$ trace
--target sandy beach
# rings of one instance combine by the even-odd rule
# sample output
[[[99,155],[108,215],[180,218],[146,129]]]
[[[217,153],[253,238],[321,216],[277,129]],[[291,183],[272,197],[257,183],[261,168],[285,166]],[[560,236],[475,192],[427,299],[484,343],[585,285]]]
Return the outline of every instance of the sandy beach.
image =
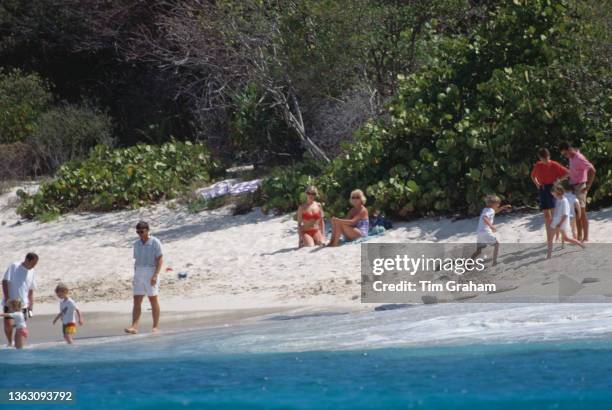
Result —
[[[134,225],[140,219],[148,220],[152,227],[152,233],[164,243],[165,267],[172,269],[162,273],[161,299],[164,327],[183,326],[176,319],[188,312],[197,312],[195,322],[201,325],[211,325],[254,316],[267,312],[299,308],[316,309],[342,308],[351,310],[372,309],[372,305],[360,304],[360,246],[350,244],[335,248],[298,248],[293,215],[267,215],[257,210],[245,215],[233,216],[230,207],[194,214],[174,203],[167,203],[148,208],[100,214],[71,214],[49,223],[20,220],[12,206],[14,191],[0,197],[0,247],[4,250],[0,256],[0,267],[21,259],[27,251],[36,251],[42,260],[37,268],[36,315],[34,323],[50,321],[49,316],[57,311],[57,300],[52,290],[60,280],[71,288],[73,298],[78,302],[90,325],[83,328],[82,337],[101,335],[128,322],[131,305],[132,244],[135,239]],[[436,218],[397,224],[383,235],[370,239],[371,243],[455,242],[474,243],[477,218],[456,220]],[[500,241],[507,243],[543,243],[543,216],[539,213],[512,213],[495,218]],[[591,242],[608,242],[612,228],[608,222],[612,216],[612,207],[591,213]],[[48,340],[55,330],[49,325],[47,330],[32,332],[33,337]],[[178,272],[188,273],[186,279],[177,279]],[[148,306],[145,302],[144,318],[149,321]]]
[[[610,43],[612,2],[556,1],[274,1],[244,0],[118,1],[12,0],[0,2],[0,271],[3,276],[3,328],[0,341],[0,408],[147,410],[394,410],[579,410],[612,409],[612,135]]]

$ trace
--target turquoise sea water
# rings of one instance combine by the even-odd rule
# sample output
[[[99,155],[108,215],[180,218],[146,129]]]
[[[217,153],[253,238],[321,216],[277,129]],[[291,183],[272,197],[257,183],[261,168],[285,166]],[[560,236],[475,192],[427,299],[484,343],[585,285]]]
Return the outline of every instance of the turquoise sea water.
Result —
[[[100,340],[84,340],[73,348],[58,344],[36,346],[21,352],[0,350],[0,367],[5,375],[0,380],[0,388],[74,389],[77,401],[74,406],[38,405],[10,406],[14,408],[145,409],[202,408],[245,409],[369,409],[608,409],[612,408],[612,337],[606,329],[612,317],[611,309],[593,306],[565,307],[559,306],[443,308],[419,309],[361,314],[300,316],[272,316],[258,323],[153,336],[122,337]],[[448,329],[449,321],[457,323],[454,329]]]

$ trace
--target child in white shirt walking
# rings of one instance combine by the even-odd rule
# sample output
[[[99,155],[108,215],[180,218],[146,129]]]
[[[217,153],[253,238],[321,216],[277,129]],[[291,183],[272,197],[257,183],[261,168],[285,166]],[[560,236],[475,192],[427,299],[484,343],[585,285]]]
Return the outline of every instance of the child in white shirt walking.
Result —
[[[570,205],[568,200],[565,196],[565,191],[561,185],[555,185],[551,191],[556,199],[553,217],[550,228],[555,235],[551,235],[548,244],[547,259],[550,259],[552,255],[552,239],[556,234],[560,233],[563,241],[582,247],[584,249],[585,247],[582,243],[572,237],[572,232],[570,222]]]
[[[16,349],[22,349],[28,336],[28,332],[25,315],[22,309],[21,300],[14,299],[7,302],[7,304],[9,311],[8,313],[2,313],[1,316],[13,320],[13,325],[15,328],[15,339],[14,344]]]
[[[509,205],[500,206],[502,200],[496,195],[488,195],[485,199],[486,206],[481,213],[477,230],[477,249],[471,257],[473,260],[481,253],[482,249],[488,246],[494,246],[494,251],[492,264],[494,267],[497,263],[497,258],[499,250],[499,243],[495,234],[496,230],[494,223],[494,218],[497,212],[498,213],[511,208],[511,206]]]
[[[75,303],[69,296],[69,290],[67,286],[61,283],[55,289],[57,297],[60,298],[60,313],[54,318],[53,323],[54,325],[61,317],[63,326],[62,327],[64,338],[68,344],[73,344],[74,340],[74,336],[76,333],[77,316],[79,326],[83,326],[84,323],[82,315]]]
[[[574,189],[569,183],[566,179],[563,184],[565,198],[567,199],[570,207],[570,212],[569,216],[571,229],[573,238],[577,240],[577,220],[580,220],[581,216],[581,210],[580,203],[577,197],[574,193]]]

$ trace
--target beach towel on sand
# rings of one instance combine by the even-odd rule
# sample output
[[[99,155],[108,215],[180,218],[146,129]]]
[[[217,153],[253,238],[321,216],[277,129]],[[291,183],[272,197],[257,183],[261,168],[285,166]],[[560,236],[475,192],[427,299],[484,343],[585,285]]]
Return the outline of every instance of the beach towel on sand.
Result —
[[[375,226],[370,228],[367,236],[356,239],[352,241],[347,241],[343,238],[341,238],[340,243],[357,244],[368,241],[370,239],[376,236],[379,236],[384,234],[386,230],[383,226]],[[332,226],[328,225],[327,234],[329,236],[331,236],[331,227]]]
[[[241,182],[231,185],[229,193],[232,195],[239,195],[245,193],[255,192],[261,185],[261,180],[259,179],[249,181]]]
[[[384,228],[385,229],[390,229],[394,226],[393,225],[392,221],[388,219],[383,215],[375,215],[370,217],[370,219],[369,223],[370,227],[375,227],[380,226]]]
[[[195,191],[205,199],[208,200],[227,195],[233,195],[233,196],[256,191],[261,185],[261,180],[257,179],[249,181],[241,182],[236,179],[229,179],[220,181],[208,187],[203,188]]]

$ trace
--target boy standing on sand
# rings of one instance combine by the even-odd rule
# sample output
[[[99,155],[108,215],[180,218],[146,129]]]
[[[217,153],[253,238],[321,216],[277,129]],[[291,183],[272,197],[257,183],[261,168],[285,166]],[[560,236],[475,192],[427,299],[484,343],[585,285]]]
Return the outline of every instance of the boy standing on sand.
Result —
[[[64,338],[68,344],[73,344],[74,340],[74,334],[76,334],[76,330],[77,316],[79,326],[83,326],[84,323],[82,315],[75,303],[69,296],[69,290],[67,286],[61,283],[56,286],[55,292],[60,301],[60,313],[54,318],[53,323],[54,325],[61,317],[62,321],[62,329]]]
[[[570,208],[570,214],[569,216],[572,234],[573,239],[578,239],[577,232],[577,227],[576,220],[580,218],[581,212],[581,207],[579,201],[574,193],[573,187],[569,183],[567,180],[564,180],[562,185],[564,190],[564,196],[568,201]]]
[[[581,242],[571,237],[571,229],[569,217],[570,215],[570,205],[567,199],[564,195],[564,190],[562,186],[556,185],[553,189],[553,194],[556,199],[556,204],[550,230],[555,233],[561,233],[563,241],[582,247],[584,250],[585,246]],[[548,246],[547,259],[550,259],[552,255],[552,236],[548,242]]]
[[[38,255],[30,251],[26,256],[23,262],[16,262],[10,265],[4,274],[2,281],[3,299],[4,313],[9,313],[9,308],[7,304],[9,300],[17,300],[21,303],[21,307],[26,321],[29,310],[32,310],[34,302],[34,291],[36,287],[35,273],[34,268],[38,262]],[[13,326],[10,320],[5,317],[4,324],[4,329],[9,348],[13,343]]]
[[[511,208],[511,205],[500,206],[502,200],[496,195],[488,195],[485,199],[486,206],[481,213],[477,230],[477,249],[471,257],[473,259],[480,255],[482,249],[488,246],[494,246],[494,251],[492,264],[494,267],[497,263],[497,259],[499,248],[499,243],[495,235],[496,229],[494,225],[494,220],[495,214]]]
[[[124,332],[134,334],[138,333],[138,326],[141,314],[141,307],[145,294],[148,298],[152,309],[153,325],[152,332],[158,332],[160,313],[160,308],[158,300],[159,284],[159,275],[163,261],[162,246],[160,241],[149,234],[149,224],[141,220],[136,226],[136,231],[139,237],[134,243],[134,251],[133,256],[135,261],[133,283],[133,292],[134,296],[133,301],[132,324]]]

